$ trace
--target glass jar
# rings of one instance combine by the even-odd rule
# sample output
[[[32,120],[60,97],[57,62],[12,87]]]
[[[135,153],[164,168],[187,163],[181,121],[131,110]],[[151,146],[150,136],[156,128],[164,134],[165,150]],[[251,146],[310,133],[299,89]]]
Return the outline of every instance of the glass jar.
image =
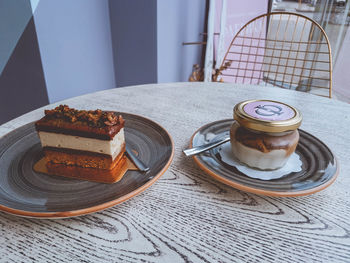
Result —
[[[300,126],[302,119],[301,113],[295,108],[284,103],[270,100],[250,100],[241,102],[234,107],[234,119],[236,120],[232,125],[230,131],[230,135],[232,151],[236,158],[241,162],[250,167],[262,170],[274,170],[280,168],[284,165],[295,150],[299,140],[299,133],[297,129]]]

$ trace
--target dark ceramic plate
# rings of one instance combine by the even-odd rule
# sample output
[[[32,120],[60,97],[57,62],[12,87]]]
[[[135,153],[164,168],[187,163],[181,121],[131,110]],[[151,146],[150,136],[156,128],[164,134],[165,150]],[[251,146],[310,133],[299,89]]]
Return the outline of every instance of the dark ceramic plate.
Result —
[[[13,214],[30,217],[53,218],[71,217],[95,212],[113,206],[130,198],[143,191],[155,182],[168,168],[173,158],[174,148],[172,139],[165,129],[153,121],[140,116],[125,113],[121,113],[125,120],[125,133],[126,141],[130,148],[138,153],[139,158],[151,168],[147,174],[136,171],[128,171],[119,182],[112,184],[98,183],[42,174],[34,172],[32,167],[42,156],[40,141],[36,133],[33,122],[25,125],[0,138],[0,210]]]
[[[300,139],[296,151],[302,163],[300,171],[287,173],[278,179],[268,180],[263,180],[252,178],[241,172],[234,166],[227,165],[221,158],[220,151],[220,147],[215,148],[200,155],[194,156],[194,159],[201,169],[218,180],[226,184],[238,189],[262,195],[277,196],[299,196],[311,194],[324,189],[331,184],[335,180],[338,173],[338,165],[335,157],[328,147],[318,139],[305,131],[299,129]],[[194,147],[229,136],[229,129],[234,120],[221,120],[206,125],[200,128],[192,137],[190,147]]]

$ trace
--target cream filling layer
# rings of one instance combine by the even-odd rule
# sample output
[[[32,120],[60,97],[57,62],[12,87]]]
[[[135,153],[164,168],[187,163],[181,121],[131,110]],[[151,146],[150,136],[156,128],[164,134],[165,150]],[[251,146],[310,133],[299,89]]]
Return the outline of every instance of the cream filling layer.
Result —
[[[122,128],[114,137],[112,140],[103,140],[91,138],[76,136],[62,134],[56,133],[39,131],[38,133],[41,141],[42,147],[47,147],[64,148],[85,151],[100,153],[106,154],[112,156],[113,161],[120,152],[125,141],[124,132],[124,128]]]
[[[282,167],[286,163],[289,158],[287,155],[287,151],[282,149],[273,150],[267,153],[264,153],[260,151],[246,146],[235,140],[231,142],[232,150],[237,159],[251,167],[256,168],[263,170],[273,170]]]

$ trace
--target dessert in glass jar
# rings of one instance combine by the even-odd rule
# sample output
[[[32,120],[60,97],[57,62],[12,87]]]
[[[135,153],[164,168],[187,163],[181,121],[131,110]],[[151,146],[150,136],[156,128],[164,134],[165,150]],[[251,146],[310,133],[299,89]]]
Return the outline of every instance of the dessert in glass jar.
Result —
[[[234,107],[234,119],[236,120],[232,125],[230,131],[230,137],[232,150],[235,157],[241,162],[253,168],[264,170],[274,170],[282,167],[294,152],[299,140],[299,133],[297,129],[300,126],[302,119],[301,113],[296,108],[281,102],[269,100],[250,100],[241,102]]]

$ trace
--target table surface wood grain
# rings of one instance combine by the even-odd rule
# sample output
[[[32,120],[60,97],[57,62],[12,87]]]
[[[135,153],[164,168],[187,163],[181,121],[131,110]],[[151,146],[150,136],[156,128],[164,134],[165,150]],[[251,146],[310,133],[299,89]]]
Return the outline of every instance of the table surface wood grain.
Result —
[[[72,218],[54,220],[23,218],[0,212],[0,262],[350,262],[350,105],[337,101],[304,93],[281,89],[256,86],[215,83],[170,83],[144,85],[107,90],[70,99],[33,111],[0,126],[0,136],[43,116],[43,108],[51,108],[62,103],[81,109],[97,109],[122,111],[144,116],[161,124],[172,135],[175,145],[175,154],[172,164],[164,175],[146,191],[119,205],[93,214]],[[191,135],[201,126],[217,120],[231,118],[233,106],[242,100],[259,98],[283,101],[300,109],[304,118],[301,128],[322,140],[335,153],[340,165],[340,172],[336,181],[327,189],[309,196],[288,198],[259,196],[234,189],[214,180],[199,169],[191,158],[186,158],[181,151],[188,146]]]

